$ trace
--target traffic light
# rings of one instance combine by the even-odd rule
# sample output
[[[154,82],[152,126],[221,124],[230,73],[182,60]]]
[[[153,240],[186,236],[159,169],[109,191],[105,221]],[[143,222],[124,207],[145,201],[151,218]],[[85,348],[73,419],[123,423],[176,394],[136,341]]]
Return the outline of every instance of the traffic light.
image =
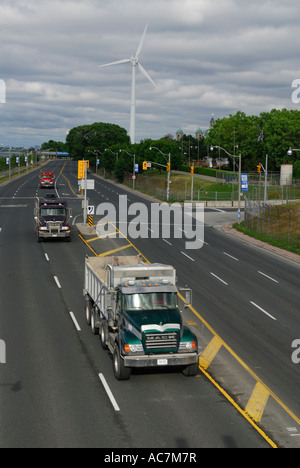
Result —
[[[148,168],[148,164],[147,161],[144,161],[143,164],[143,169],[145,172]]]
[[[171,163],[167,163],[167,172],[170,172],[171,170]]]
[[[191,169],[191,175],[194,175],[194,166],[192,166]]]
[[[260,163],[258,166],[257,164],[257,171],[259,175],[261,172],[261,167],[262,167]]]

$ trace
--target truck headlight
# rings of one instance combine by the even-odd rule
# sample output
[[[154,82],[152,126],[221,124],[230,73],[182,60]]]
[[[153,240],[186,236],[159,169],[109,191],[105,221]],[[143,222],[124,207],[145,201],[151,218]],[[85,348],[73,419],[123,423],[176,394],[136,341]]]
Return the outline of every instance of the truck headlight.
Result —
[[[67,226],[64,226],[60,229],[63,231],[68,231],[71,229]]]
[[[184,351],[188,352],[193,351],[195,351],[197,346],[195,341],[187,341],[185,342],[181,342],[179,347],[180,351],[184,352]]]
[[[141,344],[127,344],[124,346],[125,352],[130,353],[134,353],[141,352],[145,351],[143,349],[143,345]]]

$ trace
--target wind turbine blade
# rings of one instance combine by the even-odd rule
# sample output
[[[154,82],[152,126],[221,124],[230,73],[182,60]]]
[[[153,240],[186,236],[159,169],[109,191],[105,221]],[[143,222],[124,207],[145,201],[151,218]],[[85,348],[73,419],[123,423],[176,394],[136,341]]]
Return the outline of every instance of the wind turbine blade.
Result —
[[[144,42],[146,34],[148,27],[148,23],[147,21],[144,32],[139,45],[136,53],[136,57],[138,58],[141,52]]]
[[[120,64],[126,63],[130,63],[131,61],[131,59],[125,59],[121,60],[110,63],[102,65],[99,66],[99,68],[107,67]]]
[[[156,83],[155,83],[146,71],[142,66],[140,63],[138,63],[138,67],[139,69],[144,75],[153,85],[155,87],[157,87]]]

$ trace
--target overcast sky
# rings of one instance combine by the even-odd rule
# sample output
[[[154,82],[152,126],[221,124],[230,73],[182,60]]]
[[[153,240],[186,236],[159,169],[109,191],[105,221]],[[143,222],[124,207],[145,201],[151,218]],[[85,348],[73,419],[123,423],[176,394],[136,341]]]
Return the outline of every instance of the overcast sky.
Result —
[[[0,102],[3,95],[3,81],[6,86],[6,104],[0,103],[0,141],[7,145],[35,146],[51,139],[65,141],[66,134],[74,126],[98,122],[115,123],[130,131],[131,63],[107,68],[98,68],[102,64],[131,57],[136,51],[147,22],[149,26],[139,61],[157,84],[157,89],[138,71],[137,76],[136,141],[147,138],[157,139],[169,133],[174,135],[180,127],[186,134],[208,128],[211,115],[221,119],[240,110],[249,115],[256,114],[276,108],[300,109],[300,105],[292,102],[292,82],[300,77],[300,15],[299,0],[108,0],[0,0],[0,81]]]

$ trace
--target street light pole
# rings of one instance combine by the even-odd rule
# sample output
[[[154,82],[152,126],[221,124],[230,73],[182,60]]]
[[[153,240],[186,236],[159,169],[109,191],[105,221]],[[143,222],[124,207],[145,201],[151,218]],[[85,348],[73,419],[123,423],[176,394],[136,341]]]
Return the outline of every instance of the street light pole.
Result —
[[[129,153],[125,150],[124,149],[120,149],[119,152],[123,152],[122,151],[128,154],[129,156],[133,157],[133,173],[132,177],[133,183],[133,190],[135,190],[135,177],[136,179],[135,170],[135,166],[136,156],[135,154],[133,155]]]
[[[290,147],[288,151],[287,152],[288,155],[291,156],[292,156],[292,153],[295,152],[300,152],[300,149],[294,149]]]
[[[239,174],[238,193],[238,221],[240,221],[241,207],[241,169],[242,171],[241,162],[241,152],[238,156],[234,155],[233,155],[228,152],[223,148],[219,146],[211,146],[211,151],[213,151],[215,149],[220,149],[224,151],[229,157],[234,158],[234,159],[238,157],[239,159]]]
[[[155,149],[160,152],[163,156],[167,156],[168,157],[167,174],[167,202],[169,202],[170,190],[170,183],[171,163],[171,153],[169,153],[167,154],[162,152],[159,148],[155,147],[150,147],[150,150]],[[166,167],[165,165],[164,167]]]

